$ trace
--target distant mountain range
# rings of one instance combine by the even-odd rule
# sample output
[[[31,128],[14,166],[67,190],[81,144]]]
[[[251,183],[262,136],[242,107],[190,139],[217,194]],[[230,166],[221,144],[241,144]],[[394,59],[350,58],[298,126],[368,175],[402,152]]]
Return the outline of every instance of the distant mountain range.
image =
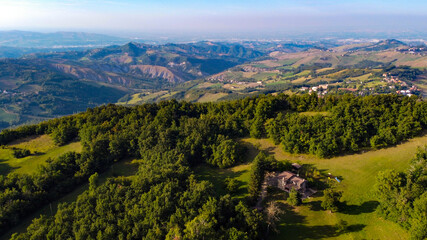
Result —
[[[111,36],[100,34],[77,32],[62,32],[46,33],[22,31],[15,31],[0,31],[0,46],[23,48],[50,48],[55,49],[78,47],[97,47],[118,44],[123,44],[131,40],[130,39]]]

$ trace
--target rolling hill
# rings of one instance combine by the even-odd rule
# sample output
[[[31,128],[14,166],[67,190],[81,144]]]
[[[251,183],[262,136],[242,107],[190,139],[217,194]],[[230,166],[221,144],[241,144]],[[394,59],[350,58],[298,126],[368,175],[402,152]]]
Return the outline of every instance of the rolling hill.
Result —
[[[205,77],[225,70],[236,65],[252,60],[262,55],[259,51],[249,49],[237,44],[204,42],[187,44],[150,45],[131,42],[124,45],[78,51],[39,53],[33,53],[18,59],[6,59],[0,60],[0,97],[2,113],[1,128],[28,122],[35,122],[48,118],[70,114],[82,111],[89,107],[93,107],[107,103],[114,103],[127,94],[141,91],[141,89],[158,90],[191,80]]]

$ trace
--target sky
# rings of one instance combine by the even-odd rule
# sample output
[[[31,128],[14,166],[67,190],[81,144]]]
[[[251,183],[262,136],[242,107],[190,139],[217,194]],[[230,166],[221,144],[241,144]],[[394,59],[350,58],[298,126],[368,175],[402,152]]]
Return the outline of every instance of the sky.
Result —
[[[175,34],[180,33],[231,33],[252,34],[294,32],[302,33],[311,32],[403,32],[407,31],[416,32],[427,32],[427,0],[421,0],[274,0],[138,0],[63,0],[59,1],[49,0],[0,0],[0,30],[65,31],[88,31],[102,33],[126,33],[130,34],[149,33]]]

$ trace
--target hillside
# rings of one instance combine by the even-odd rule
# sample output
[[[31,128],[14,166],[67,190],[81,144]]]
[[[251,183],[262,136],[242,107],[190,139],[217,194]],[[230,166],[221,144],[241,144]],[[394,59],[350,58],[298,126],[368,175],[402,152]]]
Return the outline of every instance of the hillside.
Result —
[[[355,45],[336,47],[326,50],[315,48],[303,51],[290,53],[279,51],[268,52],[262,59],[238,65],[216,74],[211,75],[200,80],[188,82],[161,92],[145,91],[135,94],[130,98],[121,98],[120,103],[131,104],[156,101],[174,98],[189,101],[205,101],[205,99],[220,100],[236,99],[261,94],[286,92],[295,94],[307,92],[315,92],[322,96],[350,93],[361,95],[383,94],[392,93],[426,96],[425,75],[427,71],[427,55],[426,48],[408,47],[395,47],[401,43],[393,39],[373,44],[359,44],[365,46],[376,46],[389,44],[390,49],[378,51],[364,50],[359,46],[359,50],[347,50]]]
[[[409,47],[396,40],[385,40],[380,42],[359,44],[357,50],[351,50],[356,45],[340,46],[335,42],[300,43],[288,42],[249,42],[233,43],[208,41],[184,44],[174,44],[154,45],[131,42],[126,44],[79,51],[32,53],[16,60],[8,59],[0,60],[1,67],[0,84],[1,95],[0,124],[2,128],[82,111],[86,108],[108,103],[133,104],[173,99],[195,102],[216,101],[235,99],[261,94],[285,92],[295,94],[307,92],[316,92],[320,96],[350,93],[361,95],[392,93],[426,96],[424,79],[426,74],[427,64],[426,48],[420,47]],[[386,46],[383,50],[367,50],[371,47]]]
[[[414,158],[416,148],[425,142],[426,119],[426,102],[413,97],[386,95],[359,97],[350,95],[319,98],[315,95],[289,95],[279,94],[215,103],[193,103],[172,101],[128,107],[111,105],[93,108],[81,113],[11,130],[3,130],[0,134],[0,142],[5,159],[0,177],[0,232],[5,233],[11,229],[18,231],[11,239],[51,238],[152,239],[231,239],[236,236],[245,239],[272,239],[291,237],[298,239],[344,237],[389,239],[394,236],[423,239],[423,213],[426,149],[420,149]],[[299,173],[318,193],[294,206],[287,194],[271,185],[264,196],[262,184],[266,172],[294,171],[291,164],[296,160],[303,166]],[[51,203],[56,207],[35,218],[26,230],[18,225],[22,220],[27,224],[35,211],[49,207]],[[329,205],[324,205],[327,191],[343,191],[341,195]],[[35,158],[48,154],[52,159],[38,159],[39,167],[26,167]],[[386,198],[387,194],[397,194],[402,201],[393,202]],[[268,230],[270,226],[282,230],[279,236]],[[340,179],[340,184],[329,176],[328,172]],[[285,214],[273,215],[278,208]],[[399,178],[411,179],[410,185]],[[130,160],[141,167],[130,166]]]
[[[157,90],[180,83],[214,74],[262,55],[262,53],[234,44],[225,44],[205,42],[190,44],[179,44],[153,45],[130,43],[120,46],[114,46],[89,50],[31,54],[19,59],[6,59],[0,60],[0,86],[1,92],[0,99],[3,112],[0,127],[4,128],[11,125],[17,125],[27,122],[36,122],[43,118],[48,118],[82,111],[89,107],[116,102],[125,95],[142,89]]]

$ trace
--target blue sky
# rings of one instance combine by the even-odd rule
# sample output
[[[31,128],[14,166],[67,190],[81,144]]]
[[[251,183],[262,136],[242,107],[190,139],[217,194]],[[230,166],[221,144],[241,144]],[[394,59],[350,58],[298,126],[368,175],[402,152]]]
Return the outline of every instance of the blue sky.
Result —
[[[48,0],[0,0],[0,29],[43,30],[76,30],[106,32],[130,32],[137,33],[160,32],[164,33],[173,32],[211,33],[220,32],[244,32],[309,31],[411,31],[427,32],[427,0],[407,0],[403,1],[391,0],[334,0],[267,0],[263,1],[251,0],[153,0],[64,0],[60,1]]]

